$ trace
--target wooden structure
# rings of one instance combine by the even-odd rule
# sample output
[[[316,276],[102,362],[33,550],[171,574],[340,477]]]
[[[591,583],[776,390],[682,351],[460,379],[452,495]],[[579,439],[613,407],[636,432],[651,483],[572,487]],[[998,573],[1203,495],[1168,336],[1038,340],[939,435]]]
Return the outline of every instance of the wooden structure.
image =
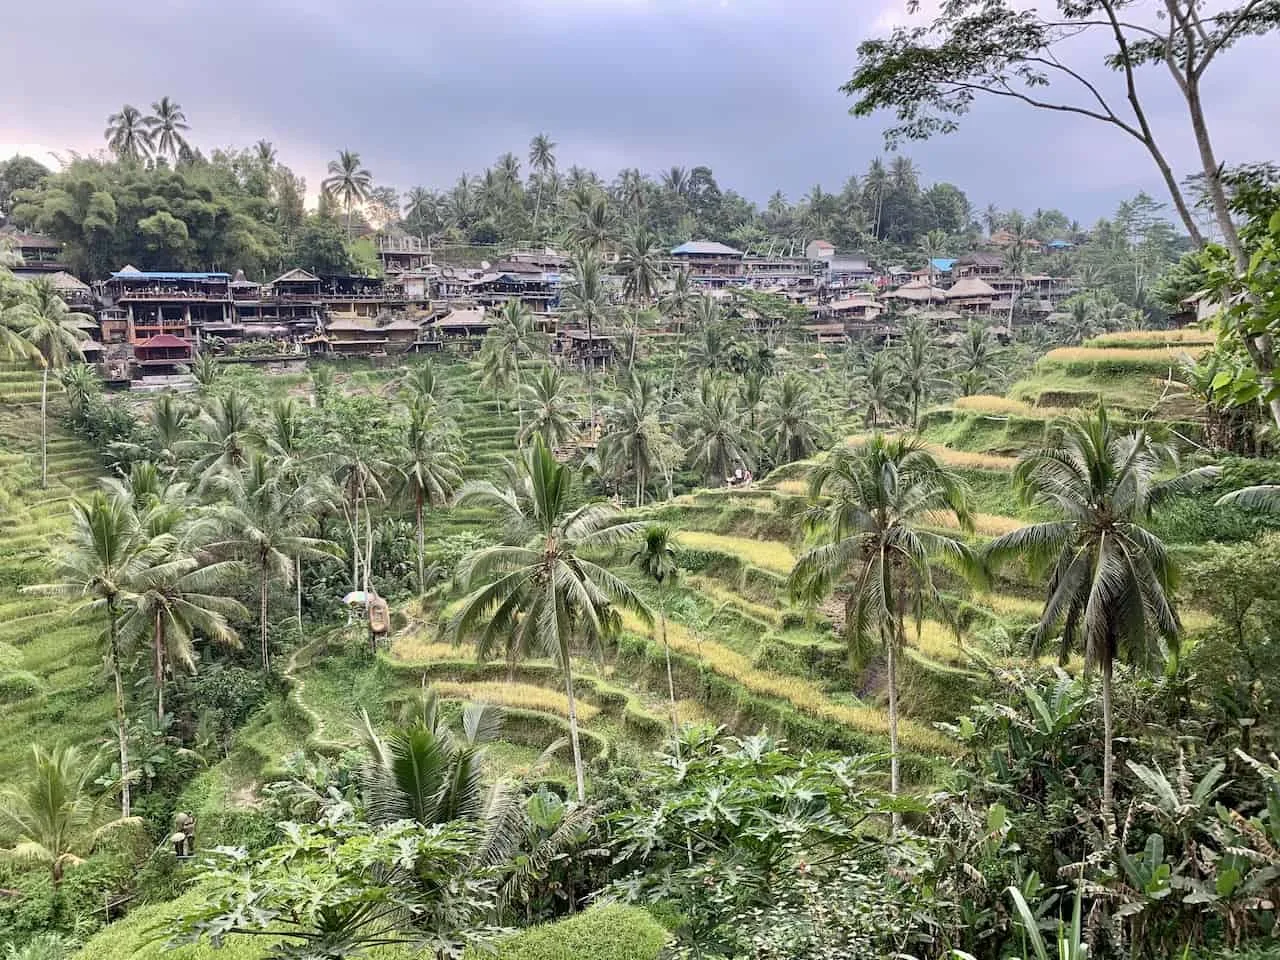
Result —
[[[99,295],[108,307],[118,307],[124,310],[126,321],[126,339],[132,344],[140,344],[158,336],[167,335],[186,340],[198,338],[206,325],[227,325],[233,316],[229,274],[213,272],[140,271],[132,267],[126,267],[101,284]]]
[[[700,286],[720,287],[738,283],[744,275],[744,253],[721,243],[709,241],[689,241],[673,249],[670,254],[678,269],[685,271],[692,282]]]

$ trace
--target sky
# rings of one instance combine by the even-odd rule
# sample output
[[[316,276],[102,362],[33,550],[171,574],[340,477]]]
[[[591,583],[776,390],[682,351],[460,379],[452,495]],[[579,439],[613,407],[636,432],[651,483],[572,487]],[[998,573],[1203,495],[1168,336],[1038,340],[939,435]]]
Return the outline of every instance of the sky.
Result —
[[[777,188],[795,202],[817,182],[832,191],[883,151],[884,117],[852,118],[839,87],[851,74],[858,42],[908,20],[905,0],[364,0],[164,0],[156,3],[62,0],[53,9],[26,2],[4,12],[0,57],[7,79],[0,87],[0,158],[20,151],[42,159],[101,150],[106,117],[127,102],[143,108],[164,94],[177,100],[189,116],[192,142],[204,149],[250,145],[262,137],[276,143],[280,158],[317,189],[327,162],[340,149],[356,149],[379,185],[446,187],[463,171],[474,175],[508,149],[524,159],[531,136],[544,131],[554,139],[560,168],[581,163],[609,178],[628,165],[655,174],[674,165],[710,165],[719,183],[763,204]],[[1057,207],[1088,223],[1143,188],[1165,200],[1154,166],[1140,146],[1111,127],[1007,103],[986,102],[973,109],[958,133],[905,147],[927,181],[948,180],[965,190],[976,209]],[[1280,153],[1280,114],[1271,90],[1276,37],[1245,42],[1215,66],[1205,95],[1220,159],[1233,162],[1273,159]],[[1167,75],[1153,70],[1143,77],[1154,123],[1180,173],[1196,169],[1191,135]]]

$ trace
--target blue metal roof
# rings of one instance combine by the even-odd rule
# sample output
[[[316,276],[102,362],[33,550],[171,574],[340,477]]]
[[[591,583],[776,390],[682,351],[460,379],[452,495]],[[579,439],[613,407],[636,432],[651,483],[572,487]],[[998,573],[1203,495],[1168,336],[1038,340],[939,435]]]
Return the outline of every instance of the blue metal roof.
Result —
[[[950,272],[956,263],[956,258],[932,258],[930,262],[935,269],[941,272]]]
[[[708,255],[743,256],[742,252],[726,245],[717,242],[707,241],[689,241],[671,250],[671,255]]]
[[[198,281],[229,280],[231,276],[227,273],[203,272],[171,272],[123,271],[111,274],[111,279],[133,279],[170,281],[179,280]]]

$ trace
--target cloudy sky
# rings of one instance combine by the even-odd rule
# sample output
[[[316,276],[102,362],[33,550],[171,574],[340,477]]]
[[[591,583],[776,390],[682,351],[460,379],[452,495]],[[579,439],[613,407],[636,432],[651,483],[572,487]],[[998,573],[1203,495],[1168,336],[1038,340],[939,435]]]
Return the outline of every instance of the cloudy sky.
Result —
[[[710,164],[720,182],[762,203],[777,188],[794,201],[817,182],[832,190],[882,150],[883,118],[852,119],[839,86],[850,74],[858,41],[904,19],[906,0],[351,0],[171,0],[123,3],[116,0],[62,0],[54,7],[25,2],[5,11],[0,41],[0,155],[99,150],[106,116],[127,102],[143,107],[165,93],[183,104],[200,147],[248,145],[267,137],[314,192],[328,159],[340,148],[356,149],[379,183],[444,187],[463,171],[475,173],[508,148],[523,157],[531,135],[544,130],[556,140],[559,165],[585,164],[610,177],[624,165],[655,172],[673,165]],[[1141,188],[1161,189],[1145,154],[1113,129],[1011,105],[985,104],[966,120],[960,133],[907,148],[928,180],[948,179],[965,189],[976,206],[1058,206],[1087,222]],[[1266,59],[1272,39],[1245,44],[1220,64],[1207,92],[1220,156],[1227,161],[1271,159],[1280,154],[1280,125]],[[1167,76],[1153,70],[1147,78],[1155,121],[1182,173],[1195,161]]]

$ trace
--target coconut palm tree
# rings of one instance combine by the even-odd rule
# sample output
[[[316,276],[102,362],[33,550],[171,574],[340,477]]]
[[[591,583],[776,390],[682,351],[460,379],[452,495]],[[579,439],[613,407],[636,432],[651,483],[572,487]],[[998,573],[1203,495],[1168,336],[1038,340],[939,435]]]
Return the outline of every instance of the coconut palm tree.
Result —
[[[675,534],[669,525],[661,523],[651,523],[643,529],[640,545],[631,556],[631,561],[647,579],[651,580],[657,585],[658,597],[658,607],[667,678],[673,737],[678,757],[679,753],[679,723],[667,631],[666,604],[666,589],[677,581],[679,570],[675,547]]]
[[[631,473],[635,482],[635,506],[643,505],[645,489],[654,472],[661,469],[670,443],[660,419],[663,402],[657,383],[649,373],[629,374],[622,393],[604,412],[604,434],[600,441],[599,454],[601,464],[623,473]]]
[[[540,436],[552,450],[574,439],[578,432],[575,423],[578,413],[577,406],[569,394],[569,383],[559,371],[550,366],[544,366],[533,380],[520,386],[522,411],[526,418],[519,445],[524,446],[533,436]]]
[[[47,488],[47,399],[50,370],[61,370],[73,361],[83,361],[84,357],[80,344],[88,335],[80,325],[94,323],[88,314],[69,310],[50,280],[41,278],[24,285],[17,303],[5,310],[7,322],[18,329],[19,335],[31,345],[42,369],[41,390],[41,488]]]
[[[656,236],[644,227],[638,227],[626,236],[618,266],[623,278],[624,295],[635,304],[647,304],[655,298],[661,278],[662,251]]]
[[[734,470],[735,465],[750,464],[755,437],[743,420],[742,413],[725,383],[706,374],[686,417],[687,441],[691,463],[701,469],[708,485],[719,485]]]
[[[424,509],[428,506],[439,507],[447,505],[462,482],[461,469],[461,447],[452,424],[440,420],[428,406],[411,405],[407,430],[396,463],[402,493],[414,503],[417,552],[418,589],[421,595],[426,593]]]
[[[944,256],[948,245],[948,239],[945,231],[935,229],[920,237],[918,246],[925,260],[929,275],[930,283],[933,284],[936,271],[933,261]]]
[[[962,481],[939,464],[914,438],[888,439],[879,433],[855,449],[838,449],[810,474],[809,494],[815,503],[807,518],[808,530],[818,543],[798,558],[789,580],[792,597],[812,604],[844,584],[848,590],[845,606],[845,633],[853,655],[863,655],[876,640],[886,649],[891,794],[899,793],[899,755],[898,658],[905,640],[905,619],[909,609],[919,623],[926,605],[944,603],[933,582],[933,564],[946,564],[970,576],[980,576],[980,564],[964,542],[921,529],[939,514],[955,514],[963,530],[972,528]]]
[[[168,544],[149,541],[142,529],[132,503],[122,497],[96,491],[87,501],[72,502],[72,528],[68,543],[54,554],[54,568],[59,579],[55,582],[23,588],[25,592],[61,596],[81,601],[82,608],[106,613],[106,666],[113,680],[121,782],[122,817],[130,816],[130,772],[127,739],[127,723],[121,660],[123,649],[120,626],[136,578],[162,556]]]
[[[504,351],[511,359],[516,385],[522,383],[520,364],[521,359],[531,360],[535,357],[546,353],[546,336],[535,326],[533,314],[523,302],[515,297],[506,301],[486,339],[494,342],[495,348]],[[519,430],[523,434],[523,410],[517,401],[519,417]]]
[[[372,188],[372,174],[361,166],[359,153],[347,150],[339,151],[338,159],[328,162],[328,177],[322,181],[322,188],[328,195],[340,198],[345,205],[348,237],[352,236],[352,210],[354,204],[365,202]]]
[[[224,467],[210,479],[209,488],[220,497],[213,508],[218,531],[204,547],[214,557],[239,561],[249,567],[258,583],[260,656],[264,671],[270,671],[271,660],[268,631],[268,604],[270,583],[275,579],[291,585],[295,574],[294,558],[313,559],[342,556],[342,550],[331,541],[301,534],[309,514],[312,492],[306,487],[290,487],[276,461],[259,452],[252,452],[242,468]]]
[[[470,589],[451,625],[457,638],[474,638],[480,659],[487,658],[499,642],[504,642],[513,660],[536,646],[557,660],[563,670],[579,802],[585,801],[585,779],[579,736],[571,654],[578,642],[598,644],[615,631],[618,609],[632,612],[649,624],[653,618],[643,601],[623,580],[585,556],[588,552],[617,545],[639,534],[644,525],[638,522],[619,522],[616,508],[605,502],[573,507],[573,473],[558,461],[539,435],[520,460],[529,497],[483,485],[466,487],[458,499],[461,506],[486,506],[503,511],[508,529],[527,535],[522,546],[501,545],[482,548],[468,555],[460,565],[459,578]]]
[[[811,456],[822,444],[822,430],[815,417],[815,398],[803,377],[795,373],[788,373],[769,395],[761,431],[768,444],[774,464],[785,464]]]
[[[482,390],[491,391],[499,409],[502,409],[504,397],[510,397],[513,392],[513,386],[518,383],[518,373],[517,360],[501,343],[495,330],[491,329],[486,335],[478,357],[481,375],[479,383]]]
[[[79,418],[86,410],[93,399],[99,396],[102,390],[102,383],[94,367],[86,363],[74,363],[61,372],[59,379],[64,392],[73,418]]]
[[[594,332],[602,326],[609,314],[608,299],[602,276],[602,265],[598,257],[591,253],[584,253],[574,257],[571,263],[572,280],[562,299],[562,309],[564,318],[585,327],[589,342],[594,342]],[[588,400],[592,425],[594,431],[595,410],[594,359],[587,358],[586,373],[588,384]]]
[[[14,838],[14,846],[4,852],[9,858],[47,865],[56,891],[67,869],[81,864],[98,839],[111,829],[136,821],[126,816],[110,820],[105,808],[112,792],[95,790],[95,779],[103,767],[99,757],[86,757],[73,745],[57,745],[49,750],[32,743],[27,775],[14,778],[0,794],[0,834]]]
[[[992,381],[998,379],[999,363],[1004,354],[997,346],[989,328],[979,321],[974,320],[969,323],[957,350],[954,371],[962,395],[967,396],[984,392]]]
[[[988,561],[997,566],[1015,556],[1025,558],[1036,576],[1047,575],[1045,608],[1032,637],[1032,655],[1061,623],[1060,657],[1064,660],[1078,640],[1083,643],[1086,667],[1101,671],[1104,736],[1104,762],[1101,813],[1108,830],[1112,828],[1113,738],[1112,678],[1115,661],[1122,656],[1141,666],[1159,656],[1159,642],[1174,643],[1182,628],[1171,597],[1176,571],[1163,542],[1143,525],[1157,504],[1207,484],[1217,476],[1217,468],[1202,468],[1159,483],[1155,479],[1168,460],[1168,452],[1139,427],[1126,432],[1112,422],[1103,407],[1095,415],[1060,422],[1048,444],[1025,455],[1014,470],[1014,483],[1023,501],[1059,515],[1059,519],[1029,525],[995,539],[987,547]]]
[[[239,636],[229,623],[248,616],[247,608],[223,592],[239,575],[242,566],[236,561],[208,561],[200,556],[191,540],[192,524],[179,524],[177,533],[169,537],[167,551],[135,576],[127,611],[121,623],[120,638],[125,648],[149,640],[158,719],[163,721],[165,712],[165,691],[169,669],[180,666],[193,674],[196,669],[194,642],[198,635],[221,646],[239,647]]]
[[[918,429],[920,407],[932,397],[947,390],[950,384],[943,376],[936,347],[924,323],[909,323],[905,331],[905,338],[899,354],[900,368],[900,384],[910,397],[912,430]]]
[[[254,410],[246,395],[234,388],[213,397],[195,420],[196,437],[179,443],[178,450],[182,456],[193,461],[192,469],[196,474],[209,475],[224,469],[238,469],[246,463],[251,452],[262,445]]]
[[[615,237],[616,227],[606,196],[595,191],[586,206],[570,229],[570,238],[574,245],[587,255],[600,255]]]
[[[672,166],[669,170],[662,174],[662,187],[674,198],[683,198],[688,195],[690,180],[687,170],[679,166]]]
[[[190,149],[182,133],[189,130],[185,114],[178,103],[165,96],[151,105],[152,115],[145,118],[158,156],[171,156],[175,162],[181,154]]]
[[[407,223],[415,227],[419,236],[424,242],[428,241],[431,226],[439,224],[442,203],[439,195],[435,191],[419,186],[411,189],[406,197],[404,212]]]
[[[901,383],[901,371],[895,356],[887,351],[877,351],[867,360],[865,368],[850,378],[850,409],[862,409],[864,425],[874,429],[906,418],[906,408]]]
[[[535,206],[534,232],[536,236],[538,224],[545,178],[556,168],[556,162],[554,151],[556,144],[546,133],[539,133],[532,138],[529,149],[528,159],[531,169],[538,175],[538,185]]]
[[[108,143],[108,147],[121,162],[139,162],[150,157],[154,148],[152,131],[146,119],[136,107],[126,104],[119,112],[109,116],[104,136]]]
[[[277,151],[273,143],[264,139],[261,139],[254,144],[253,155],[255,160],[264,174],[268,173],[275,167],[277,160]]]
[[[1216,506],[1233,505],[1261,512],[1280,514],[1280,485],[1258,485],[1240,489],[1227,494],[1216,501]]]

